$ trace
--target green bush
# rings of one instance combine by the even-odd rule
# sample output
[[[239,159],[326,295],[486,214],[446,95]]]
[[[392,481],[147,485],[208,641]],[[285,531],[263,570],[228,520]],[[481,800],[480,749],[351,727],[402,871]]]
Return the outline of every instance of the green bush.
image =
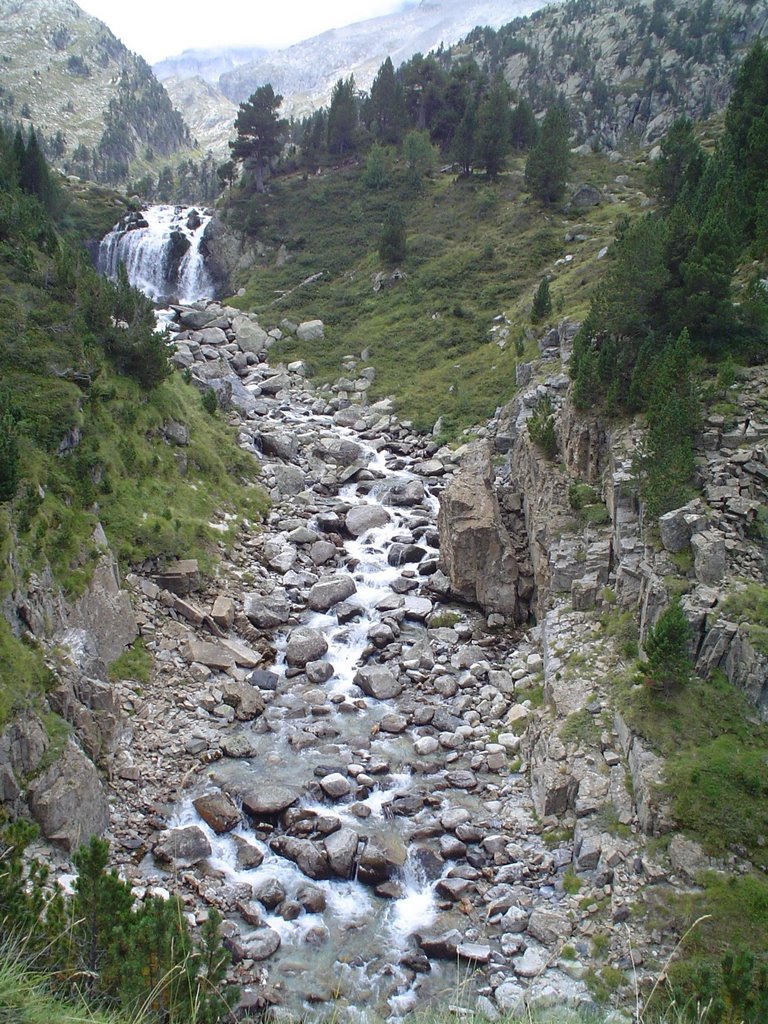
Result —
[[[532,441],[538,446],[549,459],[554,459],[558,449],[558,443],[555,429],[554,408],[549,395],[539,399],[528,422],[528,431]]]
[[[690,679],[692,668],[688,646],[690,638],[690,626],[683,613],[680,603],[676,601],[661,615],[655,627],[650,629],[645,645],[649,678],[652,686],[660,688],[666,697],[675,689],[684,685]]]

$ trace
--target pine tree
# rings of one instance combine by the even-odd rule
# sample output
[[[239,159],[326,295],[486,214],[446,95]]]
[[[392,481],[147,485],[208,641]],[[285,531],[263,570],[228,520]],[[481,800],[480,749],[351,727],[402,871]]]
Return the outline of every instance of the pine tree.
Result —
[[[662,514],[685,503],[689,499],[694,471],[693,441],[698,422],[698,407],[691,374],[691,345],[688,332],[684,330],[675,342],[668,343],[652,368],[651,375],[653,383],[647,410],[647,435],[636,456],[634,467],[649,517],[652,521]]]
[[[394,266],[403,262],[406,255],[406,224],[401,208],[393,204],[388,210],[379,243],[378,251],[381,259],[385,264]]]
[[[20,454],[17,429],[15,419],[12,412],[10,394],[5,389],[0,395],[0,503],[12,500],[18,488],[20,469]]]
[[[327,143],[329,152],[341,156],[356,149],[358,138],[358,109],[354,76],[350,75],[347,79],[339,79],[333,87],[328,115],[327,130]]]
[[[497,79],[480,108],[478,114],[477,145],[476,149],[478,158],[485,167],[487,178],[494,180],[503,168],[505,157],[509,149],[509,89],[503,79]]]
[[[515,150],[522,151],[531,149],[537,142],[539,135],[539,128],[531,105],[526,99],[521,99],[510,115],[509,126],[510,143]]]
[[[569,161],[569,116],[566,104],[562,101],[549,108],[542,124],[538,142],[531,152],[526,163],[525,174],[526,186],[534,197],[547,204],[551,204],[560,200],[565,192]]]
[[[462,175],[469,176],[472,170],[472,165],[476,151],[478,122],[476,104],[471,97],[467,102],[463,116],[456,130],[453,141],[453,153],[455,160],[459,163]]]
[[[380,68],[372,84],[366,107],[366,122],[373,136],[382,142],[396,144],[401,140],[405,118],[405,105],[402,87],[396,78],[391,58],[388,56]]]
[[[531,319],[533,323],[537,323],[547,318],[552,312],[552,304],[549,289],[549,281],[547,277],[543,277],[535,294],[532,306]]]
[[[278,117],[278,111],[282,102],[282,96],[274,93],[271,83],[258,88],[245,103],[241,103],[235,122],[237,138],[230,146],[234,159],[252,165],[255,173],[257,191],[262,194],[265,190],[264,174],[270,160],[280,154],[282,146],[281,136],[287,125],[287,121]]]
[[[690,636],[690,626],[684,615],[679,601],[675,601],[660,617],[655,627],[650,630],[645,645],[648,662],[649,676],[652,684],[660,688],[667,698],[677,688],[682,687],[691,677],[691,662],[688,647]]]

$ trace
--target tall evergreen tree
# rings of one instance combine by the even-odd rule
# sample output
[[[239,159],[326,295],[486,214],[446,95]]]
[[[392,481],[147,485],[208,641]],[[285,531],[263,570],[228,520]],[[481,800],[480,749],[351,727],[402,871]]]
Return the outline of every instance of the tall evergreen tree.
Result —
[[[464,114],[458,126],[453,139],[453,156],[460,166],[462,175],[468,176],[471,172],[477,144],[477,136],[478,124],[477,111],[474,99],[470,98],[467,102]]]
[[[531,152],[526,163],[525,174],[526,185],[533,196],[546,204],[551,204],[560,200],[565,192],[569,161],[569,113],[565,102],[561,100],[548,109],[542,124],[538,142]]]
[[[505,157],[509,149],[509,89],[502,78],[497,78],[478,111],[477,155],[480,161],[485,167],[487,177],[493,181],[503,168]]]
[[[282,102],[282,96],[274,93],[271,83],[258,88],[247,101],[241,103],[235,122],[238,137],[230,145],[234,159],[252,165],[255,174],[257,191],[261,193],[265,192],[264,173],[270,160],[281,152],[282,141],[281,137],[287,125],[287,121],[278,117],[278,111]]]
[[[509,122],[509,130],[510,144],[515,150],[524,151],[531,149],[537,142],[539,135],[539,128],[531,105],[523,97],[511,112]]]
[[[327,130],[327,142],[329,152],[341,156],[355,150],[358,139],[358,107],[354,76],[350,75],[347,79],[339,79],[333,87],[328,115]]]
[[[366,122],[373,136],[381,142],[397,144],[401,140],[405,119],[405,105],[402,87],[396,78],[391,58],[388,56],[380,68],[372,84],[366,107]]]

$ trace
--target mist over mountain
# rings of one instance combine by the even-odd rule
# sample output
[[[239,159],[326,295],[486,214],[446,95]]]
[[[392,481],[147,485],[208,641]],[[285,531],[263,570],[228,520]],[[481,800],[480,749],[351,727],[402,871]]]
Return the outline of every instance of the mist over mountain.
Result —
[[[243,101],[260,85],[269,82],[284,96],[284,110],[287,115],[300,116],[328,102],[333,85],[339,78],[354,74],[358,88],[368,89],[382,61],[389,55],[396,66],[417,52],[425,53],[440,46],[456,43],[477,25],[497,27],[542,7],[540,0],[441,0],[434,2],[421,1],[397,13],[363,21],[338,29],[333,29],[287,48],[264,53],[244,64],[240,59],[244,50],[188,51],[179,57],[161,62],[154,67],[160,77],[201,77],[212,82],[218,65],[231,62],[233,67],[218,76],[218,85],[222,93],[234,103]]]

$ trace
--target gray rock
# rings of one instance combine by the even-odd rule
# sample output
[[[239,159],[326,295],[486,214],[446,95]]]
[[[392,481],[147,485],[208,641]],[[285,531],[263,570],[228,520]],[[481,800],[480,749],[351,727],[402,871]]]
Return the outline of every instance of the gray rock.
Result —
[[[552,911],[540,909],[535,909],[529,918],[527,930],[529,935],[546,946],[552,946],[568,938],[572,933],[572,924],[565,915]]]
[[[187,866],[199,863],[207,858],[212,853],[210,844],[203,831],[196,825],[169,830],[159,833],[153,849],[154,857],[163,862]]]
[[[348,532],[354,537],[362,536],[370,530],[388,524],[391,520],[390,514],[381,505],[370,505],[361,504],[349,509],[344,520]]]
[[[494,998],[497,1006],[502,1013],[515,1017],[525,1010],[525,989],[515,982],[507,981],[497,987],[494,993]]]
[[[701,583],[709,585],[722,581],[727,569],[727,559],[725,543],[725,538],[720,534],[711,530],[695,534],[691,539],[691,545],[694,555],[694,572],[697,580]]]
[[[359,669],[352,681],[368,696],[378,700],[389,700],[400,695],[403,689],[402,685],[389,669],[383,666],[367,666]]]
[[[326,612],[335,605],[351,597],[356,591],[356,586],[351,576],[339,574],[322,579],[311,588],[308,598],[309,607],[315,611]]]
[[[249,792],[243,795],[242,802],[244,809],[257,821],[270,821],[296,802],[299,795],[292,789],[275,784],[266,783],[260,787],[257,792]]]
[[[332,799],[339,799],[348,795],[352,787],[349,779],[340,773],[334,772],[323,777],[320,781],[320,786],[325,794]]]
[[[60,758],[30,785],[27,794],[32,814],[45,838],[63,845],[70,853],[94,836],[101,836],[108,826],[110,818],[108,801],[96,768],[83,752],[73,746],[68,746]]]
[[[296,331],[297,337],[302,341],[316,341],[324,339],[324,325],[322,320],[316,319],[317,320],[305,321],[299,324]]]
[[[287,622],[290,616],[291,608],[290,602],[284,590],[278,589],[267,595],[252,593],[246,594],[244,600],[244,614],[257,627],[263,629],[273,629]]]
[[[248,935],[244,945],[244,954],[243,959],[251,959],[257,961],[266,960],[278,950],[281,944],[281,939],[279,933],[273,929],[265,926]]]
[[[323,634],[308,627],[298,627],[291,632],[286,649],[286,660],[289,665],[303,667],[309,662],[319,660],[328,651],[328,644]]]

